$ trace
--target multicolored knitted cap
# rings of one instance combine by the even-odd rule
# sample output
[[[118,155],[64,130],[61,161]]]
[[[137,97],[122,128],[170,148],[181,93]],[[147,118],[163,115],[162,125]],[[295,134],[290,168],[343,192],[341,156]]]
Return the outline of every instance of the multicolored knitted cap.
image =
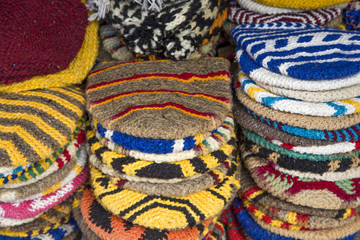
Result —
[[[322,8],[348,2],[348,0],[316,0],[318,1],[310,0],[297,1],[277,0],[254,0],[254,1],[267,5],[277,7],[287,8],[302,9],[311,9]]]
[[[3,33],[0,37],[0,55],[2,59],[0,61],[0,84],[9,84],[23,81],[35,76],[39,76],[56,73],[67,68],[70,63],[75,57],[79,51],[84,40],[85,32],[87,25],[87,10],[84,4],[80,0],[72,1],[60,1],[58,0],[51,2],[45,0],[37,1],[25,1],[15,2],[10,0],[6,0],[1,2],[2,16],[0,31]]]
[[[161,11],[142,11],[142,7],[137,1],[129,0],[110,0],[104,5],[108,13],[104,14],[106,22],[110,24],[119,31],[128,49],[136,54],[145,55],[153,55],[159,59],[165,58],[169,59],[184,60],[189,58],[191,54],[197,50],[200,46],[210,42],[220,33],[221,27],[227,16],[227,2],[223,0],[217,1],[216,0],[192,1],[185,0],[179,1],[165,1],[163,2]]]
[[[125,189],[117,185],[116,178],[110,178],[91,165],[91,183],[96,197],[101,205],[111,213],[135,224],[149,228],[163,229],[172,230],[193,227],[205,220],[214,217],[220,213],[233,198],[234,193],[238,190],[239,186],[238,171],[238,163],[234,160],[224,180],[209,188],[183,197],[166,197],[154,195],[148,195]]]
[[[296,22],[305,23],[322,26],[337,18],[341,13],[341,9],[339,8],[319,9],[306,11],[285,13],[272,14],[266,13],[258,13],[255,9],[254,11],[248,10],[243,7],[235,2],[231,2],[229,10],[229,20],[237,24],[251,24],[262,23],[285,22]]]
[[[5,94],[0,96],[0,112],[1,116],[0,121],[1,128],[0,133],[1,137],[0,148],[1,166],[21,166],[31,162],[36,162],[49,157],[67,144],[72,137],[80,120],[84,113],[85,98],[83,93],[79,88],[73,87],[68,87],[64,88],[54,88],[22,92],[17,94]]]
[[[85,234],[87,234],[89,229],[100,239],[108,240],[113,239],[122,239],[126,240],[137,239],[148,239],[171,240],[185,239],[194,240],[199,239],[200,235],[205,235],[209,230],[210,224],[217,218],[206,220],[192,228],[170,231],[145,228],[127,221],[115,216],[108,212],[98,203],[91,189],[85,189],[83,194],[79,200],[75,200],[74,205],[74,214],[77,221],[78,221],[81,229],[86,224],[88,228]]]
[[[360,5],[359,1],[355,0],[353,0],[349,2],[347,8],[346,6],[345,15],[345,19],[348,29],[353,30],[358,30],[360,26],[359,27],[360,15]]]
[[[159,61],[131,62],[116,64],[112,63],[101,65],[89,75],[86,91],[87,102],[87,109],[94,118],[105,128],[137,137],[157,139],[178,139],[212,131],[218,128],[224,121],[231,108],[231,99],[229,65],[228,60],[217,58],[200,59],[177,62],[167,60]]]

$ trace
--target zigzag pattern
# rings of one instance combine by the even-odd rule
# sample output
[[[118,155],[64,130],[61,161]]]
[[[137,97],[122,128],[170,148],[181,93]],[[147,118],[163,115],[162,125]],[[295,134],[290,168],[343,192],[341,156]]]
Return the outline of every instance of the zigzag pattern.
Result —
[[[302,80],[312,80],[335,79],[344,78],[359,73],[360,68],[358,63],[360,59],[360,45],[357,43],[360,38],[360,34],[356,32],[349,32],[337,29],[321,28],[309,24],[291,23],[288,22],[284,23],[279,23],[257,24],[249,26],[240,25],[232,32],[232,36],[237,45],[238,55],[240,61],[241,55],[247,55],[254,61],[249,63],[242,62],[240,63],[246,73],[262,67],[276,73]]]
[[[121,188],[120,188],[113,182],[114,178],[110,179],[95,167],[90,164],[91,183],[96,197],[102,206],[113,214],[133,223],[144,227],[160,229],[177,229],[193,227],[204,220],[211,218],[218,214],[226,205],[231,200],[234,193],[239,188],[238,169],[238,163],[233,161],[231,167],[223,181],[212,187],[193,194],[182,197],[166,197],[144,194]]]

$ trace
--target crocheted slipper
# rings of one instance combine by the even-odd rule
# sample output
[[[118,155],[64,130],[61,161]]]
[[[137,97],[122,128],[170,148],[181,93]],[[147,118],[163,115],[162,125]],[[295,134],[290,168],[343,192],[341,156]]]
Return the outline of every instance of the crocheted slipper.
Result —
[[[0,111],[2,118],[0,122],[1,126],[0,134],[2,140],[0,144],[1,152],[0,150],[1,166],[19,166],[24,165],[30,162],[35,162],[49,157],[67,144],[77,125],[84,113],[85,97],[79,88],[68,87],[66,88],[53,88],[45,90],[41,90],[29,91],[16,94],[3,94],[0,98]]]
[[[271,194],[279,198],[294,204],[316,208],[327,209],[334,209],[355,208],[360,206],[360,178],[349,179],[342,181],[332,182],[298,178],[293,176],[281,173],[277,171],[261,158],[249,155],[250,156],[243,156],[245,167],[250,171],[252,176],[259,187],[267,191]]]
[[[175,3],[167,1],[164,1],[161,11],[141,11],[142,6],[136,2],[131,0],[124,1],[114,0],[110,0],[107,8],[108,12],[105,16],[105,20],[120,32],[123,39],[128,49],[136,54],[145,55],[153,55],[157,58],[162,58],[180,60],[188,59],[191,54],[201,46],[213,40],[220,32],[221,27],[227,16],[227,2],[222,0],[220,1],[211,0],[197,1],[179,1]]]
[[[244,92],[252,99],[261,104],[275,110],[303,115],[318,116],[330,117],[348,115],[355,114],[359,118],[358,122],[360,122],[360,115],[355,113],[360,113],[360,108],[358,107],[360,100],[359,96],[355,97],[355,98],[337,101],[321,103],[314,103],[306,101],[301,101],[277,95],[262,88],[249,78],[246,74],[239,70],[238,78],[235,84],[236,91],[238,95]]]
[[[109,178],[93,166],[90,167],[91,175],[91,183],[94,190],[94,194],[102,206],[113,214],[133,223],[144,227],[160,229],[180,229],[194,226],[205,220],[213,217],[219,214],[228,202],[232,201],[233,193],[237,191],[239,187],[239,181],[237,177],[238,164],[233,160],[230,170],[224,180],[208,189],[183,197],[162,197],[154,195],[148,195],[139,193],[119,187],[113,183],[114,179]],[[206,205],[211,202],[211,207]],[[187,209],[193,209],[190,211]]]
[[[320,0],[316,1],[308,0],[304,0],[300,2],[298,1],[291,1],[291,2],[284,0],[253,0],[255,1],[265,5],[271,6],[284,8],[305,9],[311,9],[322,8],[331,6],[343,3],[348,2],[347,0]]]
[[[77,53],[75,57],[67,67],[63,70],[52,74],[48,74],[43,76],[35,76],[25,81],[11,84],[0,84],[0,93],[18,93],[18,92],[31,90],[43,88],[49,88],[69,86],[81,83],[86,77],[89,73],[95,62],[97,56],[98,48],[98,41],[97,37],[98,23],[96,22],[91,22],[86,28],[86,32],[80,49]],[[69,44],[65,47],[67,48],[73,44]],[[37,38],[40,36],[36,33]],[[73,30],[70,34],[74,34]],[[72,15],[74,14],[72,9]],[[8,49],[4,50],[7,51]]]
[[[297,23],[270,23],[268,24],[259,24],[251,25],[254,29],[250,35],[247,28],[249,25],[242,25],[237,27],[232,33],[232,37],[238,46],[237,51],[237,56],[243,71],[253,79],[271,85],[291,89],[318,91],[336,89],[357,84],[356,80],[360,70],[356,67],[351,67],[357,58],[352,52],[356,50],[357,46],[354,42],[357,37],[357,33],[350,33],[343,30],[318,27],[313,25]],[[267,42],[267,38],[275,44],[272,47],[268,46],[268,51],[260,47]],[[321,50],[325,46],[333,54],[321,55]],[[262,39],[256,43],[255,42],[257,31],[261,32]],[[271,47],[277,50],[279,57],[272,56]],[[308,50],[312,52],[311,56],[303,51],[307,51],[302,46],[310,46]],[[285,50],[287,55],[282,59],[280,64],[277,64],[281,57]],[[291,52],[289,52],[288,46],[289,41],[294,41],[294,44],[291,43]],[[347,58],[347,67],[343,66],[343,58]],[[259,49],[250,50],[253,45],[258,46]],[[284,38],[280,35],[286,33],[287,38],[283,39]],[[305,34],[306,36],[299,37],[298,34]],[[265,54],[256,53],[263,50]],[[297,54],[305,56],[297,58]],[[337,54],[340,58],[333,58]],[[334,72],[335,69],[342,69],[338,71]],[[269,39],[274,37],[274,41]],[[295,65],[296,61],[300,64]]]
[[[46,176],[51,173],[51,171],[62,168],[64,164],[70,160],[71,155],[75,153],[79,147],[85,140],[84,121],[85,117],[83,117],[77,125],[75,130],[71,136],[69,142],[65,146],[61,148],[57,151],[53,153],[51,157],[37,161],[37,162],[27,164],[23,166],[19,167],[15,170],[1,174],[0,181],[0,186],[3,188],[9,188],[16,187],[23,184],[33,183],[33,182]]]
[[[167,180],[176,179],[182,179],[205,173],[216,167],[226,160],[233,158],[235,149],[235,136],[234,132],[231,139],[218,150],[205,155],[196,156],[192,158],[174,162],[166,162],[157,164],[157,163],[134,158],[127,155],[117,153],[112,151],[100,143],[95,136],[94,132],[87,128],[88,150],[91,162],[93,158],[96,158],[105,164],[107,167],[116,171],[115,173],[106,173],[112,175],[116,174],[131,181],[127,176],[132,176],[148,178]],[[102,171],[106,171],[103,168]]]
[[[172,156],[182,152],[191,151],[191,150],[196,152],[201,150],[203,142],[205,141],[211,142],[209,138],[216,139],[217,137],[221,137],[226,141],[230,140],[234,126],[234,122],[232,112],[230,112],[220,127],[208,133],[201,133],[194,136],[180,139],[168,140],[162,139],[140,138],[103,128],[95,119],[92,119],[91,126],[97,134],[99,141],[103,140],[110,149],[119,153],[123,152],[128,154],[130,156],[141,158],[151,161],[151,159],[146,157],[148,155],[163,155],[164,157],[155,162],[159,163],[163,161],[167,161],[165,156],[168,154]]]
[[[16,3],[10,0],[2,2],[2,23],[0,29],[2,33],[0,37],[1,46],[0,51],[0,56],[2,56],[0,63],[0,84],[10,84],[23,81],[31,78],[35,76],[42,76],[55,73],[66,69],[79,51],[83,42],[87,24],[87,10],[84,4],[80,1],[58,1],[50,2],[45,0],[41,1],[24,1]]]
[[[229,8],[228,19],[233,22],[239,25],[244,24],[270,23],[277,22],[294,22],[305,23],[322,26],[330,22],[336,18],[341,14],[341,9],[337,8],[319,9],[306,11],[286,13],[273,14],[267,13],[259,13],[255,11],[249,11],[244,8],[239,6],[236,2],[231,2]]]
[[[73,208],[74,216],[85,235],[90,236],[89,239],[122,239],[126,240],[142,238],[143,239],[150,238],[154,238],[162,240],[191,239],[198,240],[200,235],[205,235],[209,229],[209,225],[217,218],[206,220],[195,227],[171,231],[150,229],[133,224],[113,215],[108,212],[97,202],[91,189],[85,189],[82,195],[77,194],[76,197],[80,197],[81,201],[75,201]]]
[[[105,128],[137,137],[159,139],[175,139],[184,138],[211,131],[220,127],[230,110],[231,102],[229,64],[226,60],[218,58],[206,58],[179,62],[167,61],[151,61],[102,65],[89,75],[86,91],[87,101],[87,109],[93,117]]]
[[[301,172],[303,174],[309,174],[313,173],[324,177],[331,176],[336,174],[347,176],[344,173],[348,171],[353,172],[360,166],[360,161],[359,157],[350,157],[337,160],[318,161],[315,163],[311,160],[295,158],[281,154],[269,149],[263,147],[251,141],[245,141],[245,148],[251,150],[252,153],[264,159],[274,162],[279,168],[282,172],[291,171]]]

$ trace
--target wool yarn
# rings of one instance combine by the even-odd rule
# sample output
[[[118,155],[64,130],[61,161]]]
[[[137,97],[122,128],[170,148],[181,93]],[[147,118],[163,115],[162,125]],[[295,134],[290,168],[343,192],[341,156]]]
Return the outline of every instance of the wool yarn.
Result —
[[[77,230],[70,234],[64,237],[62,240],[79,240],[81,238],[81,234],[82,235],[80,230],[78,228]]]
[[[345,19],[348,29],[353,30],[358,30],[359,28],[360,6],[358,1],[354,0],[353,0],[349,2],[347,8],[346,6],[345,15]]]
[[[134,158],[127,155],[117,153],[110,150],[99,142],[95,136],[94,132],[87,128],[88,151],[91,157],[94,156],[104,163],[110,168],[117,170],[120,174],[125,175],[142,177],[163,179],[182,178],[186,178],[207,172],[213,169],[226,160],[232,158],[235,147],[235,136],[234,132],[231,139],[218,150],[204,155],[195,156],[193,158],[175,162],[171,162],[157,163]]]
[[[311,9],[322,8],[331,6],[343,3],[348,2],[347,0],[321,0],[315,1],[311,0],[307,0],[299,2],[290,2],[283,0],[253,0],[260,3],[270,6],[285,8],[302,9]]]
[[[330,173],[337,173],[342,174],[348,170],[359,167],[360,165],[360,161],[359,157],[345,158],[338,160],[318,161],[314,165],[314,161],[303,159],[293,158],[273,151],[259,145],[251,141],[245,141],[246,148],[250,150],[255,155],[267,160],[274,162],[283,171],[287,170],[299,172],[303,174],[308,174],[313,173],[321,175],[326,176]]]
[[[226,240],[227,238],[226,232],[224,224],[221,220],[222,219],[218,219],[214,225],[213,229],[202,239],[209,240]]]
[[[360,97],[355,97],[355,98],[337,101],[321,103],[314,103],[305,101],[301,101],[277,95],[267,90],[260,87],[240,70],[239,69],[238,79],[235,85],[236,91],[239,96],[240,90],[246,93],[250,98],[263,105],[275,110],[303,115],[318,116],[330,117],[346,115],[351,115],[358,116],[359,110],[357,106],[360,101]]]
[[[207,58],[178,62],[165,60],[157,61],[132,62],[104,65],[100,66],[89,75],[86,91],[87,101],[87,109],[93,117],[105,128],[137,137],[161,139],[178,139],[196,135],[200,133],[209,132],[219,127],[225,119],[231,108],[231,101],[229,64],[225,59],[215,58]]]
[[[33,179],[42,174],[50,168],[54,163],[59,165],[59,166],[63,165],[63,161],[59,158],[63,153],[67,154],[67,150],[68,151],[73,148],[73,146],[77,147],[84,142],[85,138],[85,133],[83,127],[85,116],[83,116],[78,123],[73,133],[70,137],[69,142],[63,147],[52,153],[52,156],[48,158],[39,160],[39,161],[27,164],[23,168],[19,167],[19,170],[8,172],[3,175],[0,179],[0,186],[3,187],[10,187],[30,181],[34,181]]]
[[[135,239],[142,238],[140,239],[154,238],[162,240],[171,240],[190,239],[197,240],[201,234],[206,234],[206,231],[209,231],[208,227],[213,220],[213,219],[206,220],[192,228],[186,228],[186,229],[170,231],[145,228],[138,225],[133,224],[113,215],[108,212],[97,202],[91,189],[85,189],[83,194],[80,197],[81,201],[74,201],[74,215],[81,228],[85,227],[89,230],[82,232],[88,234],[90,229],[97,239],[117,239],[121,238],[125,240],[130,239]],[[96,239],[92,235],[90,239]]]
[[[94,193],[100,204],[111,213],[135,224],[149,228],[164,229],[181,229],[194,226],[204,220],[211,218],[220,213],[227,203],[232,201],[233,194],[239,187],[239,182],[237,174],[238,168],[238,163],[233,161],[231,167],[223,181],[222,181],[210,188],[184,197],[164,197],[153,195],[148,195],[125,189],[113,184],[113,181],[97,169],[91,165],[90,169],[91,173],[91,182]],[[211,203],[211,207],[207,204]]]
[[[98,23],[96,22],[91,22],[87,27],[83,42],[81,47],[77,54],[70,64],[63,70],[52,74],[48,74],[43,76],[35,76],[25,81],[16,83],[8,84],[0,84],[0,93],[18,93],[22,91],[26,91],[43,88],[54,88],[59,87],[70,86],[75,84],[79,84],[83,81],[90,71],[94,64],[97,56],[98,48],[98,41],[97,37]],[[67,49],[72,44],[67,44],[69,45],[65,45]],[[71,12],[72,16],[74,14],[72,10]],[[73,30],[70,34],[74,34]],[[38,38],[38,34],[34,35]],[[6,52],[9,49],[5,49]]]
[[[342,181],[331,182],[327,181],[320,181],[309,179],[304,179],[281,173],[277,171],[261,159],[257,157],[249,156],[243,156],[245,166],[251,173],[251,175],[258,186],[267,191],[271,194],[279,198],[293,203],[299,205],[316,208],[331,209],[335,209],[354,208],[360,206],[358,196],[359,178],[349,179]]]
[[[91,125],[95,132],[99,134],[101,138],[97,138],[101,141],[102,137],[108,140],[108,147],[113,150],[117,152],[116,149],[112,148],[113,145],[120,145],[120,147],[126,149],[129,153],[132,150],[139,152],[138,156],[134,156],[135,154],[128,153],[130,156],[139,157],[141,153],[160,154],[165,155],[163,154],[183,152],[194,149],[194,148],[199,149],[201,148],[200,144],[204,144],[203,142],[208,139],[212,138],[215,139],[217,135],[224,137],[227,141],[230,139],[234,124],[232,112],[230,112],[220,127],[210,132],[206,133],[201,133],[194,136],[189,137],[180,139],[169,140],[161,139],[141,138],[106,129],[99,123],[94,119],[92,120]]]
[[[309,102],[319,103],[326,102],[330,102],[342,100],[354,98],[360,96],[360,85],[355,85],[338,89],[325,91],[316,91],[316,95],[315,92],[310,90],[309,91],[299,90],[295,90],[277,87],[255,81],[256,84],[261,87],[275,94],[290,98],[296,99]]]
[[[330,22],[336,18],[341,14],[341,9],[339,8],[319,9],[306,11],[286,13],[275,14],[263,13],[259,13],[256,11],[250,11],[245,9],[240,6],[235,2],[231,2],[229,9],[229,14],[228,16],[229,20],[237,24],[255,24],[262,23],[285,22],[296,22],[305,23],[322,26]]]
[[[112,0],[109,3],[109,11],[105,17],[106,22],[110,24],[119,31],[127,47],[136,54],[145,55],[154,55],[158,58],[165,58],[179,60],[189,59],[189,55],[202,45],[212,41],[214,37],[220,33],[220,29],[227,16],[227,1],[221,1],[207,0],[202,2],[192,1],[164,2],[160,12],[148,11],[142,11],[142,6],[131,0],[124,1]]]
[[[2,5],[2,22],[0,31],[3,33],[0,39],[1,43],[0,54],[3,57],[0,62],[1,76],[0,84],[10,84],[23,81],[36,76],[41,76],[58,72],[66,69],[79,51],[84,40],[85,31],[87,26],[87,11],[85,6],[80,0],[74,1],[58,1],[51,2],[45,0],[41,1],[23,1],[15,3],[12,1],[4,1]]]
[[[322,146],[331,144],[335,144],[337,142],[332,142],[320,140],[309,139],[290,134],[282,131],[276,128],[270,126],[254,118],[249,114],[246,111],[239,103],[239,101],[234,101],[234,115],[237,122],[241,127],[249,130],[259,135],[266,132],[267,136],[275,139],[279,139],[290,144],[301,146],[314,146],[312,145]]]
[[[229,207],[222,212],[221,217],[222,222],[225,224],[226,234],[229,240],[245,240],[247,239],[242,232],[243,231],[241,227],[238,223],[236,219],[236,215],[233,213],[232,209],[232,205],[229,206]]]
[[[77,124],[84,113],[85,97],[79,88],[68,87],[66,88],[52,88],[48,90],[41,90],[25,92],[17,94],[2,94],[0,100],[0,112],[2,116],[0,133],[2,138],[0,156],[2,160],[0,166],[19,166],[24,165],[30,162],[35,162],[48,157],[62,147],[68,142],[71,135],[75,130]]]

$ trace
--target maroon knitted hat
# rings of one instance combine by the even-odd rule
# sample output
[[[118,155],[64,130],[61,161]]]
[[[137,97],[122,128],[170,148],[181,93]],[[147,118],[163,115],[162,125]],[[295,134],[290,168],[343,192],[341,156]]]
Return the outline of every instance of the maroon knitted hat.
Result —
[[[88,16],[86,6],[79,0],[0,0],[0,84],[9,84],[22,81],[35,76],[50,74],[64,70],[75,57],[82,45],[84,38],[86,28],[88,24],[87,19]]]

